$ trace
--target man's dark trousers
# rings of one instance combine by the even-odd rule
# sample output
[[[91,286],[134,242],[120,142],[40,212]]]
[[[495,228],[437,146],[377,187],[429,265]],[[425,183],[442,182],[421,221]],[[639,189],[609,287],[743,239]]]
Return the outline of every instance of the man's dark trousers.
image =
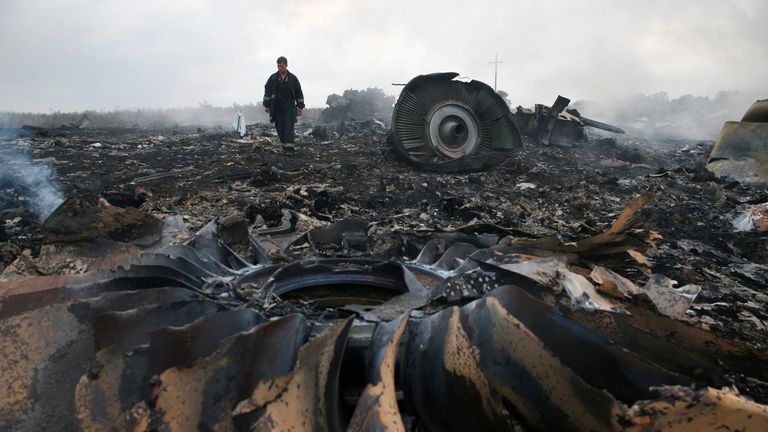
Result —
[[[289,107],[287,108],[276,110],[273,114],[278,135],[281,143],[294,143],[295,139],[294,128],[294,124],[296,116],[296,107]]]

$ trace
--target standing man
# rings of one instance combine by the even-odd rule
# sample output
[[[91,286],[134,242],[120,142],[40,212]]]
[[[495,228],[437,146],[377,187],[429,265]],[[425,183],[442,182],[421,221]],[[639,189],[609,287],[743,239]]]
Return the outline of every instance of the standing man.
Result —
[[[277,60],[277,72],[271,75],[266,83],[263,101],[265,112],[270,115],[270,122],[274,122],[284,150],[293,150],[295,146],[294,125],[297,119],[302,113],[305,106],[303,93],[298,78],[287,70],[287,57],[280,56]]]

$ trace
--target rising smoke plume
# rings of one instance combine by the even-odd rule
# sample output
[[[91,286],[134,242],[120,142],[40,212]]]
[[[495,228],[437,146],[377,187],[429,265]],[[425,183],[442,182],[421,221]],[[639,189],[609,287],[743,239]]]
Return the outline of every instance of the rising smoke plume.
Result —
[[[14,143],[0,142],[0,210],[16,207],[22,207],[37,214],[40,221],[44,221],[64,200],[63,195],[55,181],[55,172],[51,167],[41,162],[32,160],[28,153],[28,147]]]
[[[713,97],[706,97],[686,95],[672,98],[665,92],[648,95],[635,95],[612,101],[580,101],[573,104],[583,115],[621,127],[631,135],[649,139],[663,139],[700,140],[715,141],[725,121],[739,121],[746,110],[754,101],[768,97],[767,93],[733,91],[720,91]]]

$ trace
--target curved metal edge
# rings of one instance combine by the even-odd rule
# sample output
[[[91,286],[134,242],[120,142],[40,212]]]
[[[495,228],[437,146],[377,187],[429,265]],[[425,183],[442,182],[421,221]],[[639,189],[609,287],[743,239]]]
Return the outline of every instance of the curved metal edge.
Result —
[[[514,135],[515,147],[505,151],[486,151],[482,156],[472,155],[462,157],[441,163],[424,162],[414,159],[397,144],[393,146],[398,154],[411,165],[419,169],[436,172],[457,173],[478,171],[492,168],[502,163],[513,153],[523,149],[523,141],[522,136],[517,126],[512,119],[512,114],[503,98],[488,85],[480,81],[472,80],[467,85],[474,87],[480,87],[489,92],[498,104],[507,107],[508,114],[497,120],[507,122]],[[450,81],[459,76],[455,71],[420,75],[410,80],[402,90],[398,100],[414,87],[428,81]],[[399,143],[400,139],[394,126],[399,113],[399,104],[395,103],[392,116],[392,123],[391,136],[395,143]]]
[[[367,378],[368,383],[355,408],[347,430],[352,431],[372,431],[377,430],[400,431],[405,430],[396,399],[395,368],[400,340],[407,325],[409,312],[390,322],[378,325],[374,333],[369,350]]]
[[[307,263],[297,262],[285,266],[276,271],[262,292],[262,296],[267,297],[271,295],[282,295],[309,287],[314,287],[319,285],[358,284],[365,286],[385,288],[400,293],[408,292],[408,288],[404,279],[402,267],[397,263],[382,261],[354,259],[327,259]],[[347,264],[358,265],[369,269],[350,269]]]

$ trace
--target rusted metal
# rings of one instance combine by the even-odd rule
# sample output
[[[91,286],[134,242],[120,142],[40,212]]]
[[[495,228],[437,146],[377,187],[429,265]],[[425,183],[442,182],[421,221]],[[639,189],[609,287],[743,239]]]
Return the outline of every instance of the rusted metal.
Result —
[[[295,367],[290,374],[260,380],[249,397],[241,402],[234,410],[233,416],[247,416],[252,431],[294,430],[301,431],[344,431],[344,418],[339,401],[339,391],[338,386],[340,369],[347,337],[352,324],[352,317],[338,324],[322,335],[311,340],[300,349]]]
[[[300,346],[305,342],[308,332],[307,321],[302,317],[295,314],[278,320],[261,324],[250,331],[227,338],[213,355],[198,361],[191,367],[172,367],[160,374],[157,387],[153,391],[153,408],[145,411],[136,423],[138,429],[157,429],[177,431],[194,430],[231,430],[237,427],[247,429],[248,425],[258,420],[263,413],[245,409],[240,402],[256,395],[262,396],[264,391],[275,397],[283,393],[287,378],[300,365],[295,365]],[[293,419],[300,422],[304,419],[299,415]]]
[[[665,385],[691,385],[691,379],[683,375],[672,373],[640,357],[621,346],[562,314],[558,310],[535,298],[516,285],[508,285],[494,290],[488,297],[496,298],[505,311],[517,319],[546,346],[548,350],[559,358],[561,362],[595,388],[601,388],[606,390],[619,400],[628,404],[655,395],[650,388]]]
[[[731,391],[708,388],[697,391],[687,387],[670,387],[658,390],[661,394],[659,398],[647,401],[639,402],[630,408],[623,423],[625,430],[635,432],[666,430],[685,432],[693,432],[707,430],[737,430],[741,431],[764,430],[768,421],[768,407],[750,401]]]
[[[188,245],[161,246],[124,259],[122,266],[74,276],[36,277],[0,284],[0,429],[67,430],[380,430],[654,430],[671,425],[684,428],[683,406],[693,415],[695,425],[751,426],[768,420],[765,406],[719,388],[735,373],[759,382],[768,382],[768,355],[688,324],[684,313],[690,303],[680,303],[668,280],[653,276],[643,289],[601,265],[600,259],[650,247],[657,238],[633,227],[640,208],[652,198],[646,194],[635,199],[605,232],[566,245],[556,238],[530,238],[486,224],[402,241],[410,260],[395,262],[356,258],[332,258],[284,264],[248,259],[228,245],[258,243],[236,219],[211,222]],[[240,290],[255,290],[250,302],[265,314],[281,297],[321,312],[329,305],[339,306],[331,319],[300,315],[276,316],[266,323],[259,312],[244,305],[234,311],[219,293],[244,295]],[[363,230],[363,221],[349,221],[311,235],[322,251],[340,245],[345,232]],[[654,290],[673,299],[663,307],[650,295]],[[368,357],[365,369],[359,360]]]
[[[72,414],[74,410],[74,401],[71,397],[81,375],[87,372],[88,366],[94,354],[91,331],[87,323],[81,322],[68,309],[66,304],[57,304],[1,320],[0,325],[0,368],[3,372],[0,377],[0,428],[4,430],[75,430]]]
[[[52,430],[56,429],[73,430],[74,391],[81,376],[89,372],[95,353],[95,334],[92,322],[105,313],[119,313],[134,307],[145,308],[149,305],[171,301],[183,302],[190,297],[191,291],[182,292],[175,289],[156,291],[147,289],[139,292],[105,294],[92,300],[74,300],[63,298],[39,308],[11,315],[0,321],[0,353],[0,366],[4,372],[0,378],[4,389],[0,404],[0,414],[4,429],[32,428],[39,430]]]
[[[608,430],[613,428],[614,402],[610,396],[586,384],[555,357],[513,316],[508,314],[494,297],[473,302],[461,309],[453,307],[415,323],[409,333],[401,379],[407,404],[427,430],[510,430],[522,423],[546,430]]]
[[[414,412],[422,425],[429,430],[467,430],[472,427],[487,430],[509,430],[521,425],[534,430],[622,430],[629,425],[629,430],[651,430],[685,422],[683,406],[688,402],[688,408],[697,413],[697,425],[719,426],[755,425],[768,419],[768,408],[734,395],[729,399],[713,388],[698,392],[689,389],[691,378],[665,370],[572,320],[514,286],[505,286],[494,291],[488,296],[460,308],[451,308],[422,320],[413,321],[409,327],[400,379],[409,411]],[[657,388],[661,388],[667,399],[658,399]],[[627,410],[621,402],[634,406]],[[672,405],[671,412],[663,407]]]
[[[619,314],[577,311],[570,314],[572,318],[597,332],[645,358],[652,359],[656,363],[670,371],[694,377],[699,381],[715,387],[727,385],[726,374],[735,372],[755,377],[761,380],[768,380],[768,368],[755,368],[755,364],[767,364],[768,355],[756,351],[736,342],[722,338],[682,321],[669,318],[645,306],[627,305],[626,310],[629,314]]]
[[[206,317],[186,326],[177,328],[161,328],[150,333],[150,340],[147,345],[133,350],[129,355],[116,347],[108,348],[98,352],[91,372],[81,377],[75,393],[77,416],[81,427],[85,430],[128,430],[135,426],[136,415],[146,408],[146,402],[150,401],[154,380],[164,371],[172,367],[189,367],[197,360],[212,355],[223,340],[237,333],[249,331],[263,319],[254,311],[243,309],[225,312]]]
[[[396,393],[395,370],[399,344],[407,324],[408,312],[396,319],[378,326],[371,341],[367,373],[368,384],[359,399],[349,423],[347,430],[351,432],[380,430],[393,431],[404,431],[405,429],[399,408]]]

